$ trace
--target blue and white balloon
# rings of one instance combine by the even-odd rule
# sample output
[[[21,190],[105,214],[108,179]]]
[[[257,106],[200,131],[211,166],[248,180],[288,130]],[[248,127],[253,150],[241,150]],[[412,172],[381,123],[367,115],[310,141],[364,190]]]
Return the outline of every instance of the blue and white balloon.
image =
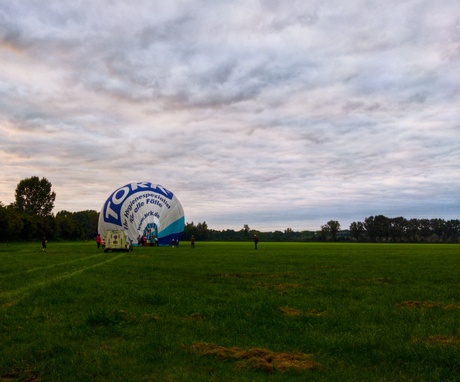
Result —
[[[107,230],[123,229],[130,240],[136,243],[139,236],[146,236],[148,240],[153,241],[157,236],[159,245],[170,245],[173,239],[177,242],[181,239],[185,224],[184,212],[182,206],[177,198],[172,192],[160,185],[145,181],[126,184],[113,192],[104,203],[99,218],[99,232],[104,239]]]

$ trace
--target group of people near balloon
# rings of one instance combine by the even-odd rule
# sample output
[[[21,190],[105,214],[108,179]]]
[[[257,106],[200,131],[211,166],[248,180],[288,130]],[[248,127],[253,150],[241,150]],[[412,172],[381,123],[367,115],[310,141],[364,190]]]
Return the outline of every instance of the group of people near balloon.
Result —
[[[146,235],[139,235],[137,239],[138,245],[139,246],[154,246],[158,247],[159,245],[159,241],[157,237],[154,238],[150,243],[147,239]],[[98,249],[105,246],[105,242],[103,238],[98,233],[95,239],[97,246]],[[177,240],[172,239],[171,244],[172,247],[179,246],[179,240],[175,241]],[[192,241],[192,247],[194,247],[194,243],[195,241],[193,236]],[[43,248],[46,249],[46,243],[45,245],[42,241]]]
[[[137,238],[138,246],[159,246],[159,241],[157,236],[156,236],[152,239],[148,240],[147,236],[145,235],[139,235]]]
[[[145,181],[139,181],[126,184],[112,192],[102,206],[98,224],[98,232],[105,238],[107,230],[121,230],[125,231],[126,236],[141,246],[168,246],[177,245],[183,234],[185,225],[184,211],[178,199],[171,191],[156,183]]]

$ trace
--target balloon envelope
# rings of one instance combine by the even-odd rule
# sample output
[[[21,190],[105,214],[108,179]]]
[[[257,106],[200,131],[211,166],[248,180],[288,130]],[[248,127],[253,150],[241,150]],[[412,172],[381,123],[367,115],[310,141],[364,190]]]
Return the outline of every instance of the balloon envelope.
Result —
[[[131,241],[137,243],[139,237],[146,236],[148,240],[153,241],[157,236],[159,245],[170,245],[173,238],[176,242],[181,239],[185,223],[184,212],[182,206],[177,198],[172,192],[160,185],[144,181],[126,184],[113,192],[103,204],[99,218],[98,230],[102,237],[105,238],[107,230],[119,229],[123,229]]]

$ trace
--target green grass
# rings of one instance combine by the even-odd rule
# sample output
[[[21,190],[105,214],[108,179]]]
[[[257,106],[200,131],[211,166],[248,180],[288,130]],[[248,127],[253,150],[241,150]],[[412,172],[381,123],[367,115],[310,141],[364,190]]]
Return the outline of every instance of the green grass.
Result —
[[[456,245],[338,244],[260,243],[257,252],[251,243],[197,243],[195,250],[182,242],[180,248],[136,248],[130,253],[101,253],[94,243],[50,243],[46,253],[42,253],[40,244],[0,244],[0,381],[282,381],[301,380],[324,381],[459,381],[460,375],[460,247]],[[307,354],[318,366],[309,371],[294,363],[287,370],[275,361],[277,355]],[[261,350],[272,353],[265,361],[254,355]]]

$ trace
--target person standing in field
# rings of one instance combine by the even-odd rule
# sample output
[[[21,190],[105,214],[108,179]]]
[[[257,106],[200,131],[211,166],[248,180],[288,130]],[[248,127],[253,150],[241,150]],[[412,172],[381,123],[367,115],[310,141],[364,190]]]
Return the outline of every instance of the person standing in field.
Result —
[[[258,249],[258,245],[259,239],[256,234],[255,236],[254,234],[254,245],[256,250]]]
[[[97,234],[96,238],[97,248],[100,249],[101,243],[101,238],[100,234]]]
[[[191,248],[195,248],[195,237],[193,234],[191,237]]]
[[[47,241],[45,237],[43,237],[41,242],[42,246],[42,251],[46,251],[46,245]]]

